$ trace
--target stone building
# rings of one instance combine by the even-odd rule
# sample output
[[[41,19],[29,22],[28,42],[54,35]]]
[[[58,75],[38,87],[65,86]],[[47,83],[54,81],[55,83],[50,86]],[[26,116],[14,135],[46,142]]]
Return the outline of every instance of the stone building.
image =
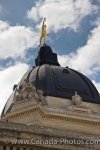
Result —
[[[39,50],[38,55],[35,61],[37,67],[34,67],[30,70],[25,73],[18,85],[14,85],[13,92],[7,102],[2,112],[0,123],[0,150],[41,150],[75,150],[100,150],[100,96],[97,90],[91,81],[84,75],[79,72],[68,67],[61,67],[58,61],[57,56],[48,45],[44,44]]]

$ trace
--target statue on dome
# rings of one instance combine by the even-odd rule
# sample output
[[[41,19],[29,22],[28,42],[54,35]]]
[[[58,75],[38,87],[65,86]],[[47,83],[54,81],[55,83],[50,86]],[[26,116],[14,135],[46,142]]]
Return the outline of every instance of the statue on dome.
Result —
[[[45,25],[46,19],[45,17],[43,20],[43,22],[41,31],[40,40],[40,45],[38,46],[41,46],[43,40],[43,44],[45,44],[45,40],[48,35],[46,28],[46,23]]]
[[[19,102],[18,101],[26,100],[26,99],[30,100],[34,100],[38,102],[42,102],[43,104],[43,92],[41,90],[37,90],[36,92],[36,88],[32,85],[33,84],[29,82],[28,79],[25,79],[22,86],[21,84],[17,90],[16,88],[15,101]]]
[[[78,95],[77,91],[75,91],[75,95],[73,96],[72,97],[72,101],[74,105],[80,105],[82,103],[82,99],[80,95]]]

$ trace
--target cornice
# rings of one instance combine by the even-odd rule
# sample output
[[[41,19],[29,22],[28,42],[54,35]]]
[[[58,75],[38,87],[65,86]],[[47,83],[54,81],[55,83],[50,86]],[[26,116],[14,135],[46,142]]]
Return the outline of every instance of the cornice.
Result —
[[[62,114],[57,113],[53,114],[54,113],[49,111],[49,113],[46,108],[45,111],[43,107],[40,106],[42,105],[39,105],[34,108],[32,108],[28,110],[23,110],[22,112],[18,112],[14,114],[13,112],[12,114],[10,113],[3,118],[4,120],[8,119],[6,120],[11,120],[15,119],[19,117],[20,119],[20,117],[24,117],[28,114],[30,114],[34,112],[38,112],[42,119],[47,119],[51,120],[50,119],[54,120],[63,121],[75,123],[85,125],[91,126],[100,127],[100,120],[96,121],[97,120],[92,120],[92,117],[91,120],[83,118],[84,119],[81,119],[76,116],[76,118],[70,115],[71,116],[67,116]]]

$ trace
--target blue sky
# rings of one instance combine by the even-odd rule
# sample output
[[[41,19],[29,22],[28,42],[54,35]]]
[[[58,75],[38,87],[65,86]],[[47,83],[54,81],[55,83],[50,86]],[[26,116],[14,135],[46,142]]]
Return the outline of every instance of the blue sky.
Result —
[[[47,20],[47,28],[49,35],[46,42],[51,46],[56,53],[58,53],[58,58],[61,66],[68,66],[79,71],[83,73],[91,79],[96,86],[100,93],[100,32],[100,0],[57,0],[0,0],[0,92],[1,90],[0,97],[0,113],[12,91],[13,85],[19,82],[24,73],[30,68],[34,65],[34,61],[36,56],[38,52],[39,38],[42,20],[45,16]]]

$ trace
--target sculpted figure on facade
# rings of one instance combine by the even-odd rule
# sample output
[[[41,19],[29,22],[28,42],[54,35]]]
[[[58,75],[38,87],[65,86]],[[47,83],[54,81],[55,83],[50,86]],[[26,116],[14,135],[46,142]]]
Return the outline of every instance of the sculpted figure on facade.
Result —
[[[37,92],[36,89],[34,85],[31,85],[33,84],[29,82],[28,79],[25,79],[22,85],[19,86],[16,90],[15,97],[15,101],[18,101],[16,102],[21,101],[26,99],[31,100],[37,100],[35,101],[39,102],[43,100],[43,95],[42,91],[38,90]]]
[[[74,105],[80,105],[82,102],[82,97],[81,99],[80,94],[79,96],[75,90],[75,94],[76,95],[72,96],[72,101]]]

